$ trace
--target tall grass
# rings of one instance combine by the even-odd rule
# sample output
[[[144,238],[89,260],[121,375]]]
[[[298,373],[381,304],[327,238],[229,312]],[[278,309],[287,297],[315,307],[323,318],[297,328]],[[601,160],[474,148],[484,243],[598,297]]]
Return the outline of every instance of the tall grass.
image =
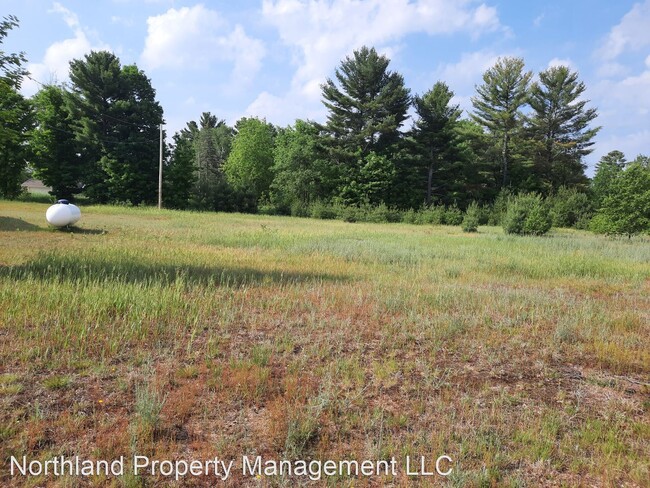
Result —
[[[117,207],[84,207],[78,229],[50,230],[44,223],[45,204],[0,202],[0,410],[3,420],[1,457],[29,450],[39,456],[70,450],[95,456],[128,454],[134,449],[167,456],[207,458],[218,449],[222,457],[258,452],[277,458],[365,459],[448,453],[456,462],[453,482],[464,486],[512,485],[533,479],[551,483],[642,486],[649,474],[650,426],[647,397],[650,369],[650,247],[647,238],[613,240],[578,231],[556,231],[545,237],[511,237],[494,227],[481,227],[478,234],[465,234],[457,227],[434,225],[387,225],[233,214],[206,214]],[[287,484],[301,480],[271,480]]]

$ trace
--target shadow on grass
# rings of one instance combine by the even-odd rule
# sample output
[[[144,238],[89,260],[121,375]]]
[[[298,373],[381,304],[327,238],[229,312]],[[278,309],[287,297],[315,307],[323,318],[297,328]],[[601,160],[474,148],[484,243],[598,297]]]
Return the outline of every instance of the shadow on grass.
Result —
[[[0,277],[8,277],[13,280],[32,279],[54,282],[71,282],[84,284],[123,283],[149,285],[168,285],[177,284],[236,287],[252,284],[290,284],[329,281],[349,281],[350,277],[323,273],[270,271],[263,271],[251,268],[232,266],[215,267],[186,264],[173,265],[152,263],[130,257],[123,257],[107,259],[93,256],[78,256],[43,253],[31,262],[16,266],[0,266]]]
[[[65,227],[55,228],[52,230],[63,232],[76,234],[89,235],[100,235],[107,234],[107,231],[103,229],[94,229],[84,228],[73,226],[63,226]]]
[[[30,223],[18,218],[0,216],[0,231],[41,231],[45,229]]]

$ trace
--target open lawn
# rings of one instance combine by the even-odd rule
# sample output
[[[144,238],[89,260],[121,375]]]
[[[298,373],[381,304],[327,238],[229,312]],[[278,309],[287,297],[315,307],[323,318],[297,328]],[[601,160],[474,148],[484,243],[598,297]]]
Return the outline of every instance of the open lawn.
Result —
[[[222,486],[296,486],[304,484],[344,486],[649,486],[650,476],[650,238],[612,239],[562,229],[540,238],[505,236],[499,228],[481,227],[478,234],[463,234],[458,227],[365,224],[232,214],[204,214],[117,207],[84,207],[79,227],[70,232],[48,229],[44,216],[47,204],[1,202],[0,207],[0,480],[1,486],[129,486],[173,484],[173,478],[127,475],[123,478],[11,477],[8,467],[11,456],[43,461],[59,455],[111,460],[136,454],[158,459],[234,459],[236,467]],[[237,465],[243,454],[267,459],[398,460],[398,476],[325,476],[317,482],[306,476],[246,476]],[[406,456],[431,462],[444,453],[453,459],[452,476],[408,476],[403,468]],[[184,485],[216,485],[217,477],[185,476]]]

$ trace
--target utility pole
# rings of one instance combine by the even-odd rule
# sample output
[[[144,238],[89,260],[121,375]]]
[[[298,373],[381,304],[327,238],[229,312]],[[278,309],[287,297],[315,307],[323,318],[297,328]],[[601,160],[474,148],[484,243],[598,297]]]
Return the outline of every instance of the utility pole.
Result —
[[[158,209],[162,209],[162,182],[163,160],[163,127],[161,122],[159,127],[160,131],[159,154],[159,169],[158,190]]]

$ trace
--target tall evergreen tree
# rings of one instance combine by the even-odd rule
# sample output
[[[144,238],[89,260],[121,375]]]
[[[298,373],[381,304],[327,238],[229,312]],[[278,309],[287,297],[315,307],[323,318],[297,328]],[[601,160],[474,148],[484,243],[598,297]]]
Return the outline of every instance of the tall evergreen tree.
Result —
[[[52,188],[51,194],[57,197],[72,200],[75,194],[81,192],[81,185],[84,180],[85,169],[79,156],[74,132],[74,121],[67,102],[67,94],[63,88],[59,86],[50,85],[43,88],[33,97],[37,126],[33,133],[30,141],[32,156],[31,162],[35,169],[35,176],[41,179],[44,183]]]
[[[189,207],[197,182],[196,157],[193,142],[187,135],[182,132],[177,132],[173,137],[174,142],[170,160],[165,169],[163,182],[164,186],[164,206],[170,208],[184,209]]]
[[[451,104],[454,94],[444,82],[437,82],[432,89],[421,96],[415,96],[414,101],[415,109],[419,119],[415,122],[414,133],[414,138],[418,146],[419,151],[426,164],[426,205],[431,204],[434,187],[434,176],[438,197],[445,197],[449,191],[447,184],[453,176],[451,171],[458,160],[456,125],[461,114],[460,106]]]
[[[406,119],[410,101],[410,94],[404,83],[402,75],[388,70],[389,59],[378,54],[375,49],[364,46],[343,60],[335,75],[338,85],[330,78],[322,85],[323,101],[329,112],[324,130],[330,137],[331,161],[338,166],[343,180],[339,195],[350,203],[360,203],[367,199],[391,203],[395,199],[392,190],[398,177],[406,178],[409,170],[401,167],[401,163],[411,162],[409,158],[394,158],[395,154],[400,152],[402,135],[400,128]],[[373,195],[363,195],[363,188],[372,188]],[[382,177],[382,181],[372,179]]]
[[[400,137],[399,129],[406,119],[410,101],[409,90],[405,87],[402,75],[388,70],[389,59],[378,54],[374,48],[368,48],[364,46],[342,61],[340,68],[336,68],[335,75],[340,87],[330,78],[322,86],[324,104],[329,111],[325,128],[335,138],[340,154],[351,156],[360,149],[363,157],[372,151],[382,153]]]
[[[586,108],[588,101],[580,99],[586,88],[583,82],[579,81],[577,73],[564,66],[550,68],[539,73],[539,81],[532,84],[529,102],[533,112],[529,120],[530,124],[529,129],[535,144],[535,167],[547,192],[554,191],[561,187],[585,186],[587,182],[585,172],[586,166],[582,158],[592,152],[593,138],[601,128],[597,127],[590,128],[589,124],[598,116],[595,108]]]
[[[532,73],[524,71],[524,61],[520,58],[505,57],[498,60],[495,65],[484,73],[482,85],[477,86],[477,96],[471,98],[475,110],[471,115],[474,120],[483,126],[492,134],[500,140],[499,145],[501,156],[501,186],[507,186],[510,181],[511,150],[510,141],[521,129],[523,125],[523,117],[520,110],[528,101],[528,88]]]
[[[191,207],[197,209],[224,210],[232,208],[232,192],[225,178],[224,165],[230,152],[235,131],[222,120],[209,112],[203,112],[198,122],[190,120],[185,128],[181,130],[179,137],[191,143],[191,150],[194,157],[194,182],[190,199]],[[177,148],[187,149],[184,144],[176,144]]]
[[[155,99],[155,91],[146,75],[134,65],[121,67],[119,60],[114,54],[104,51],[88,53],[84,59],[71,61],[70,77],[72,84],[72,108],[77,120],[77,135],[82,156],[89,168],[84,193],[95,201],[129,201],[133,203],[153,202],[156,198],[159,138],[159,126],[162,122],[163,109]]]

